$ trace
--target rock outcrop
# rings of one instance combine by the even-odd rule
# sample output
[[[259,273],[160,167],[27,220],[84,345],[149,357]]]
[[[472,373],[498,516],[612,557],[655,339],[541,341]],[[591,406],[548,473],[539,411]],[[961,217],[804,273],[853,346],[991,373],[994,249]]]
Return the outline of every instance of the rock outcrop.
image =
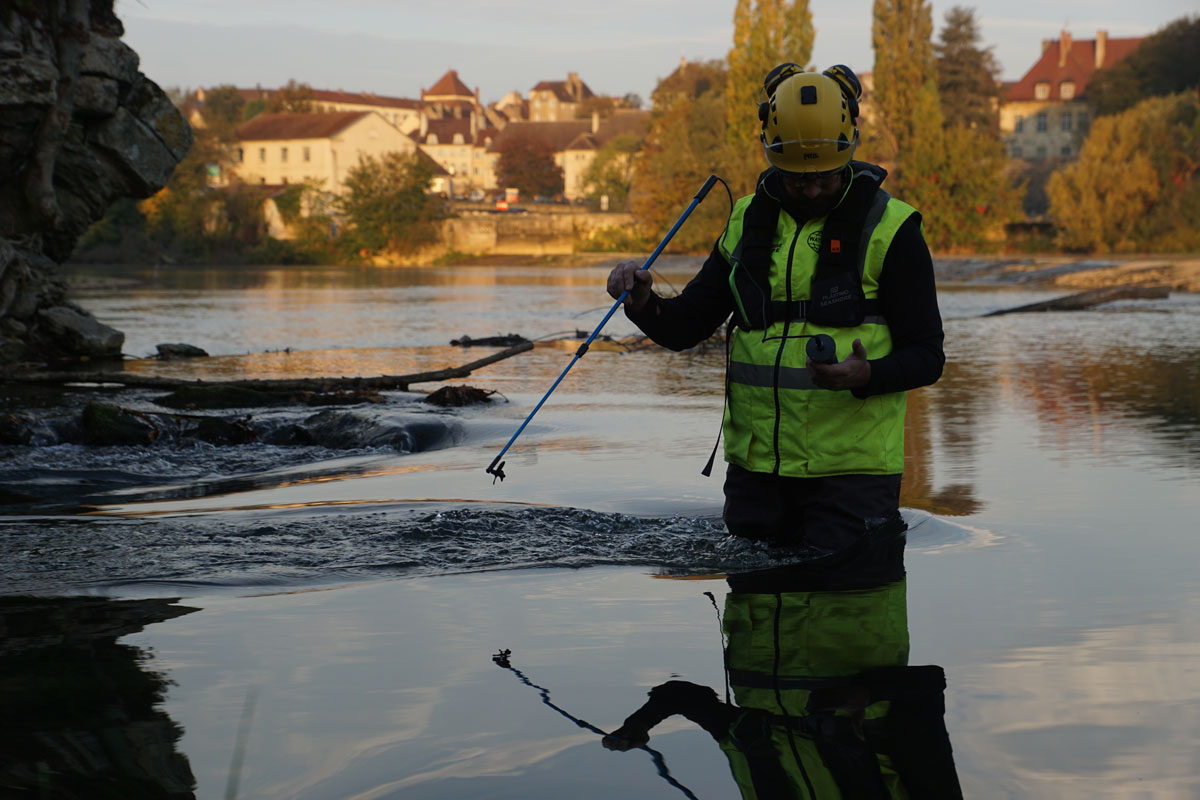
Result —
[[[78,238],[119,197],[147,197],[159,190],[191,147],[192,135],[188,122],[159,87],[138,71],[138,55],[121,41],[123,27],[113,11],[113,0],[17,0],[0,4],[0,362],[119,358],[124,335],[104,325],[70,302],[57,266],[70,255]]]

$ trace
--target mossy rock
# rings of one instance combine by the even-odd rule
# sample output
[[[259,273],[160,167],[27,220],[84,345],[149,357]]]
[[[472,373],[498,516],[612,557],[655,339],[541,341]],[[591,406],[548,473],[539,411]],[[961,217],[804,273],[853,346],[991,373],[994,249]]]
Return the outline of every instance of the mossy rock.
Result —
[[[82,423],[86,440],[89,444],[102,446],[143,445],[148,444],[158,439],[160,431],[148,418],[116,407],[96,403],[92,403],[85,408],[82,415]]]
[[[214,445],[228,445],[252,443],[258,440],[258,436],[255,430],[242,420],[228,420],[214,417],[200,420],[193,435],[197,438]]]

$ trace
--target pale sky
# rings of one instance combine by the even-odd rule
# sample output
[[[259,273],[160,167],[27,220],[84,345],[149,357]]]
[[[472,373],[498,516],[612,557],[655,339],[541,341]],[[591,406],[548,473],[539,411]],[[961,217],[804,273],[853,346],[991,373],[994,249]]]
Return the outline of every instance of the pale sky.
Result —
[[[292,79],[317,87],[413,98],[453,67],[468,86],[480,89],[481,101],[492,102],[514,89],[524,95],[540,80],[562,80],[573,70],[597,93],[619,95],[634,91],[648,101],[657,80],[668,75],[685,55],[689,62],[724,57],[730,47],[735,0],[278,0],[117,0],[115,9],[126,25],[125,41],[141,55],[143,72],[164,87],[192,88],[227,83],[275,88]],[[1101,29],[1113,38],[1148,35],[1169,22],[1198,12],[1195,0],[984,0],[933,0],[935,40],[947,10],[958,4],[975,10],[984,45],[992,47],[1006,80],[1018,80],[1039,57],[1042,39],[1056,38],[1064,28],[1076,39],[1093,39]],[[872,0],[809,0],[816,31],[812,62],[817,68],[845,62],[858,71],[871,70],[873,59],[870,38]]]

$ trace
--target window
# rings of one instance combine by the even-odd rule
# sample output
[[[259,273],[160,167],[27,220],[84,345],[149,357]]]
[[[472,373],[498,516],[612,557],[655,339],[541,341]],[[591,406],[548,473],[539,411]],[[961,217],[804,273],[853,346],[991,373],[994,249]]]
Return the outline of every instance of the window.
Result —
[[[1068,132],[1072,130],[1073,115],[1069,112],[1064,112],[1061,117],[1061,127],[1064,132]]]
[[[1039,158],[1044,158],[1047,154],[1047,150],[1045,146],[1038,146],[1036,149],[1036,156]]]
[[[464,144],[464,136],[460,133],[455,133],[453,136],[453,144],[460,145]]]
[[[259,163],[265,163],[266,159],[266,148],[261,146],[258,150]]]
[[[1089,117],[1087,111],[1080,111],[1077,115],[1077,121],[1079,130],[1086,131],[1089,124]]]
[[[1060,86],[1060,97],[1065,100],[1069,100],[1075,97],[1075,85],[1074,81],[1069,80],[1061,82]]]
[[[304,162],[309,162],[311,159],[311,152],[309,146],[304,146],[302,150],[302,158]]]
[[[288,147],[281,147],[280,156],[281,154],[281,163],[287,163],[288,157]]]
[[[1023,151],[1021,146],[1015,145],[1011,149],[1011,153],[1013,158],[1023,158]]]
[[[1017,116],[1015,124],[1015,132],[1019,133],[1023,132],[1025,119],[1024,116]]]
[[[1070,156],[1072,153],[1072,149],[1070,145],[1066,145],[1061,148],[1061,156]]]
[[[238,163],[242,163],[244,160],[244,149],[241,147],[237,147],[236,159]]]
[[[1050,94],[1050,86],[1049,82],[1043,81],[1036,83],[1034,89],[1035,99],[1040,100],[1045,100],[1049,98]]]
[[[1036,130],[1040,133],[1048,131],[1048,113],[1043,111],[1038,113],[1036,119]]]

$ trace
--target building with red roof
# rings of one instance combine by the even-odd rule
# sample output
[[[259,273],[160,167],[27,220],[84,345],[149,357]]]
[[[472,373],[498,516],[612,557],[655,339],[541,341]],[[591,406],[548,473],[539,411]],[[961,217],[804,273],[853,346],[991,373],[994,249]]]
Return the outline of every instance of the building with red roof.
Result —
[[[1015,159],[1071,159],[1077,156],[1080,143],[1090,123],[1086,101],[1086,89],[1096,70],[1111,67],[1132,53],[1141,44],[1142,38],[1108,38],[1106,31],[1099,31],[1095,40],[1076,40],[1064,30],[1058,40],[1044,40],[1041,57],[1019,81],[1005,85],[1000,110],[1000,128],[1010,156]]]
[[[259,114],[237,128],[233,172],[242,182],[271,185],[285,185],[309,181],[334,194],[341,194],[347,173],[364,157],[378,158],[392,152],[411,154],[418,152],[415,142],[374,111],[347,112],[277,113]],[[445,174],[441,176],[441,191],[450,192]]]

